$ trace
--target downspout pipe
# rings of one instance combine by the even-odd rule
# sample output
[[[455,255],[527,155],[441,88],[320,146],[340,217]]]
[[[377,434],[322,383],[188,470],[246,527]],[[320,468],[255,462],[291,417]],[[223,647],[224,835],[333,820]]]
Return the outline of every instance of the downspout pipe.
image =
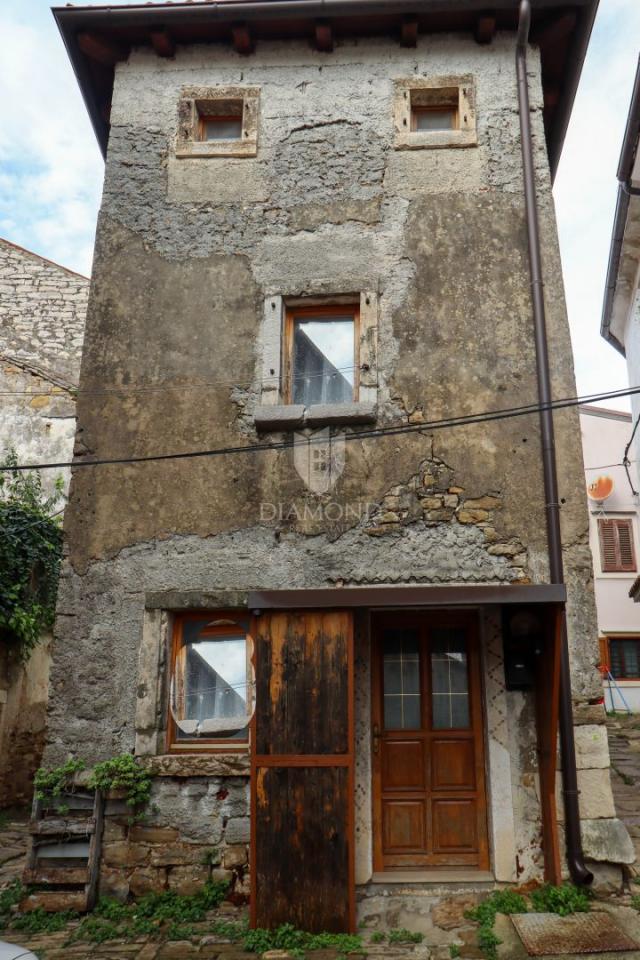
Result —
[[[537,203],[527,70],[527,49],[531,17],[530,0],[521,0],[516,48],[516,69],[524,183],[525,205],[533,311],[537,379],[540,413],[546,523],[551,583],[564,583],[564,577],[553,416],[550,405],[552,397],[549,366]],[[562,613],[559,720],[564,802],[567,861],[571,877],[576,884],[590,884],[594,877],[584,863],[580,826],[569,654],[565,610]]]

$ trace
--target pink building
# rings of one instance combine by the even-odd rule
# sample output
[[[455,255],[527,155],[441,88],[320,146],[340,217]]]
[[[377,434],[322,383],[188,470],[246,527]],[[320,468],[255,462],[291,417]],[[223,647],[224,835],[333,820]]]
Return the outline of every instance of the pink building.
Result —
[[[638,478],[636,464],[632,462],[627,471],[623,463],[632,432],[632,418],[630,413],[585,405],[580,408],[580,420],[587,487],[589,491],[590,543],[593,559],[595,591],[602,663],[608,665],[615,682],[612,686],[605,678],[605,698],[607,709],[625,709],[622,697],[633,711],[640,711],[640,609],[629,594],[638,576],[638,550],[640,545]],[[599,499],[611,485],[603,478],[612,480],[612,492],[603,499]],[[628,451],[629,458],[633,460],[634,452]],[[600,489],[595,487],[600,477]]]

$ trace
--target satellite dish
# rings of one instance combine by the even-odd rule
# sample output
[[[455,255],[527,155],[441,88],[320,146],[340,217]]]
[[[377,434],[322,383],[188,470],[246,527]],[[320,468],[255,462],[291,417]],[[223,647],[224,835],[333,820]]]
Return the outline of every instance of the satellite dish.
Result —
[[[587,493],[590,500],[601,503],[609,497],[613,491],[614,487],[614,480],[609,476],[599,476],[593,481],[587,484]]]

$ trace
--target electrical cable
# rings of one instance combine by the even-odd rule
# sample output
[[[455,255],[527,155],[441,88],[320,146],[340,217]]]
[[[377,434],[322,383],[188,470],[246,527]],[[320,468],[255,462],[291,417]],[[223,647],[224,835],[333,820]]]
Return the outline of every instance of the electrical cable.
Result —
[[[547,405],[537,403],[516,407],[412,424],[367,429],[343,435],[345,441],[369,439],[423,432],[496,421],[537,413],[545,409],[558,410],[640,393],[640,385],[631,388],[583,397],[576,396],[552,401]],[[91,460],[82,460],[0,466],[0,472],[88,467],[92,466],[119,465],[180,460],[233,455],[287,449],[295,446],[325,443],[325,437],[311,436],[298,441],[292,437],[286,440],[173,453],[144,455],[131,457],[98,458]]]

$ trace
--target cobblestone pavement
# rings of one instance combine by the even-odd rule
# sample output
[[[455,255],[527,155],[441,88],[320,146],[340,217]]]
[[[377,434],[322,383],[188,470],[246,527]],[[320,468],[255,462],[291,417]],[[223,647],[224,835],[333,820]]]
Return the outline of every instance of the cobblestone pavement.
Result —
[[[634,844],[637,859],[640,864],[640,715],[617,714],[609,717],[607,723],[612,769],[611,779],[617,816],[625,823]]]

